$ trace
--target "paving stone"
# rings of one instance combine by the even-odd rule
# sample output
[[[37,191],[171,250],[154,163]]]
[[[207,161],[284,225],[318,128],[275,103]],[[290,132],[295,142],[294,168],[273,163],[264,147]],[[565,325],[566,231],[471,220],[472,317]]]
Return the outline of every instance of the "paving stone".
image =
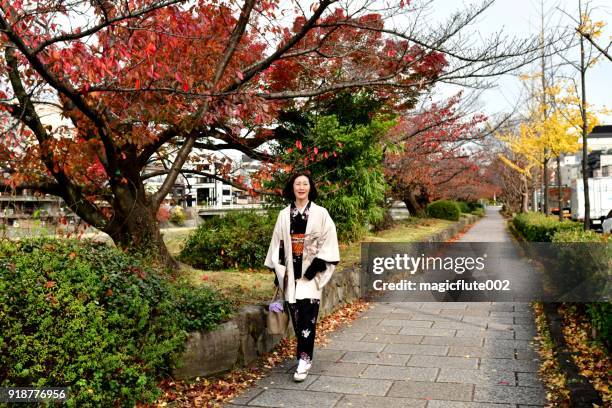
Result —
[[[529,340],[527,341],[533,340],[533,339],[536,335],[535,331],[528,330],[530,331],[515,331],[515,339],[522,340]]]
[[[379,324],[385,326],[398,326],[407,327],[428,328],[432,326],[433,321],[420,320],[389,319],[385,319]]]
[[[339,350],[334,350],[325,348],[321,349],[322,348],[315,348],[313,355],[313,360],[318,361],[332,361],[330,362],[338,361],[345,353],[345,351]]]
[[[545,392],[543,389],[528,387],[516,387],[494,386],[483,386],[477,385],[475,389],[474,398],[475,401],[486,402],[502,402],[520,404],[542,404],[546,403]]]
[[[318,378],[318,376],[309,374],[307,378],[302,382],[294,382],[291,374],[285,373],[278,373],[263,378],[258,381],[257,384],[258,387],[263,388],[267,387],[268,389],[273,388],[289,389],[300,390],[304,390],[312,383]],[[295,370],[293,368],[292,372]]]
[[[372,312],[368,311],[365,315],[357,317],[360,319],[363,318],[372,318],[383,319],[392,316],[392,312]]]
[[[366,334],[367,333],[355,332],[337,332],[333,333],[329,333],[328,338],[331,340],[354,341],[358,341],[362,339]]]
[[[451,368],[474,369],[478,369],[478,358],[452,357],[426,356],[412,355],[406,366],[430,367]]]
[[[509,330],[506,331],[498,330],[474,329],[470,330],[457,330],[456,337],[483,337],[487,338],[508,339],[514,339],[514,332]]]
[[[248,406],[281,407],[310,407],[314,408],[325,407],[333,407],[343,395],[338,393],[306,391],[296,390],[290,391],[279,389],[267,389],[249,402]]]
[[[514,307],[515,307],[514,303],[510,302],[497,302],[491,305],[490,304],[490,309],[493,313],[506,312],[514,312]]]
[[[414,318],[415,314],[413,313],[409,313],[405,311],[399,310],[400,311],[395,311],[391,313],[386,315],[385,318],[392,319],[409,320]]]
[[[246,404],[251,400],[264,391],[264,389],[262,388],[257,387],[253,386],[253,387],[247,389],[231,401],[233,404],[240,405]]]
[[[335,340],[331,340],[326,346],[327,349],[343,350],[348,351],[378,352],[382,351],[385,346],[384,344],[371,342],[351,341]]]
[[[502,323],[494,322],[489,322],[486,324],[486,328],[490,330],[503,330],[501,331],[508,330],[513,330],[513,324]]]
[[[446,401],[432,400],[428,402],[427,408],[499,408],[514,407],[514,405],[504,404],[496,404],[484,403],[468,402]]]
[[[350,332],[371,333],[379,333],[394,334],[398,334],[402,328],[398,326],[382,326],[379,325],[375,326],[350,326],[343,329],[343,332]]]
[[[396,308],[397,307],[393,306],[386,305],[382,303],[374,303],[368,311],[368,312],[381,313],[392,313]]]
[[[473,322],[453,321],[436,321],[431,328],[451,329],[464,330],[480,330],[486,328],[486,323],[482,324],[477,323]]]
[[[349,395],[345,395],[334,408],[348,408],[371,407],[398,408],[422,408],[426,406],[427,401],[408,398],[379,397],[375,396]]]
[[[516,317],[531,317],[532,313],[531,312],[523,311],[491,311],[490,315],[493,316],[497,316],[502,317],[502,316],[515,318]]]
[[[403,327],[399,332],[399,334],[412,335],[437,336],[453,337],[456,331],[452,329],[443,329],[423,328]]]
[[[514,324],[530,324],[534,325],[535,324],[534,319],[533,317],[514,317],[513,320],[514,320]]]
[[[516,358],[520,360],[535,360],[539,361],[539,354],[534,350],[518,349],[516,353]]]
[[[480,368],[484,370],[510,371],[523,372],[537,372],[540,364],[536,361],[528,360],[494,359],[488,358],[483,358],[480,362]]]
[[[334,376],[359,377],[362,373],[368,366],[367,364],[352,363],[336,362],[319,362],[315,361],[312,367],[309,372],[309,377],[311,373],[312,374],[318,374]]]
[[[369,319],[359,319],[355,320],[346,326],[349,327],[366,327],[375,326],[379,324],[383,319],[384,318],[373,318]]]
[[[402,380],[406,381],[410,380],[415,381],[435,381],[437,375],[439,370],[438,368],[408,367],[395,367],[391,366],[369,365],[367,369],[362,374],[361,378],[375,378],[379,379]]]
[[[468,401],[472,400],[473,385],[469,384],[460,384],[440,383],[426,382],[404,381],[395,381],[389,391],[388,396],[397,397],[405,397],[429,399],[438,398],[459,401]]]
[[[348,352],[345,353],[341,360],[343,362],[348,362],[372,364],[376,364],[396,366],[405,366],[411,355],[380,353]]]
[[[365,334],[365,336],[360,340],[368,342],[379,342],[389,344],[418,344],[423,340],[423,336],[400,335],[390,334]]]
[[[315,391],[340,393],[349,394],[372,395],[384,396],[392,385],[392,381],[376,379],[336,377],[322,375],[313,383],[308,388],[308,390]]]
[[[479,337],[465,337],[463,338],[453,337],[424,336],[421,344],[439,345],[460,346],[482,346],[484,343],[484,339]]]
[[[426,345],[402,344],[389,344],[384,348],[383,352],[402,354],[426,355],[433,356],[443,356],[447,355],[448,350],[448,346]]]
[[[434,308],[432,309],[440,308],[444,310],[449,310],[453,309],[457,310],[464,310],[466,309],[468,305],[467,304],[458,302],[454,303],[449,302],[445,302],[443,303],[424,303],[420,309],[425,310],[429,308]]]
[[[515,353],[514,349],[508,348],[475,347],[455,346],[451,346],[447,355],[449,356],[470,357],[479,357],[502,358],[508,358],[512,359],[515,358]]]
[[[509,324],[513,324],[513,319],[508,317],[499,317],[469,316],[465,315],[462,320],[466,322],[477,323],[490,323]]]
[[[517,372],[518,384],[519,386],[534,387],[542,388],[543,384],[539,377],[536,373],[523,373],[519,372],[518,374]]]
[[[440,313],[438,313],[442,316],[462,316],[465,314],[466,310],[458,309],[441,309]]]
[[[485,338],[485,346],[494,348],[497,347],[506,347],[520,349],[533,349],[533,343],[527,340],[498,339],[494,338]]]
[[[495,385],[516,386],[515,372],[511,371],[498,371],[494,372],[481,370],[453,369],[442,368],[437,378],[436,382],[453,383],[465,383],[489,385]]]

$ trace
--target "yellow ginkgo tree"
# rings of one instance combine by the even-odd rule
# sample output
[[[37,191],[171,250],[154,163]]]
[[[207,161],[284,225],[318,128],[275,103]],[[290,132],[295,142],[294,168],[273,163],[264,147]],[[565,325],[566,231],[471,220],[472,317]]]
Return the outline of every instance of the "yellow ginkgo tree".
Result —
[[[534,95],[533,101],[524,121],[520,123],[516,130],[498,135],[498,139],[504,142],[512,153],[513,159],[509,158],[508,155],[500,154],[500,159],[521,176],[525,187],[522,209],[527,211],[528,191],[528,180],[532,180],[532,169],[545,165],[553,158],[557,158],[564,154],[577,152],[580,148],[579,140],[582,120],[579,106],[580,100],[572,88],[557,85],[545,88],[544,95]],[[589,121],[591,129],[597,122],[596,115],[590,114],[592,116]]]

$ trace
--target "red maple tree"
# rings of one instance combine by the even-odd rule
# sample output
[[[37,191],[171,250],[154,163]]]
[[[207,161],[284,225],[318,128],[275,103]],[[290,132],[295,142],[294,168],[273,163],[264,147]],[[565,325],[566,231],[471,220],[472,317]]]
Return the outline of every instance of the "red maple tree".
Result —
[[[466,115],[460,107],[462,94],[460,93],[441,103],[433,103],[424,110],[404,116],[390,135],[391,139],[399,148],[395,151],[385,153],[385,176],[391,188],[391,196],[404,202],[411,213],[420,216],[424,216],[425,206],[430,202],[441,198],[471,200],[488,196],[492,187],[486,175],[482,152],[473,143],[483,139],[482,126],[487,119],[483,114]]]
[[[521,42],[506,47],[486,45],[481,49],[468,48],[460,55],[455,49],[461,31],[481,9],[470,10],[460,17],[449,20],[448,29],[421,34],[414,30],[389,28],[385,23],[391,16],[416,14],[404,0],[381,10],[333,7],[335,0],[322,0],[305,11],[297,0],[284,9],[277,0],[211,1],[147,0],[106,1],[0,0],[0,44],[4,52],[0,60],[0,121],[4,130],[0,143],[0,163],[5,189],[28,188],[62,197],[70,209],[89,224],[109,234],[118,246],[137,249],[153,248],[165,262],[173,263],[161,238],[155,214],[181,173],[193,173],[224,180],[244,188],[229,176],[230,163],[219,163],[220,173],[210,174],[186,163],[203,161],[202,150],[236,149],[256,159],[274,160],[259,148],[275,136],[269,129],[280,109],[299,100],[345,89],[372,89],[398,104],[442,79],[449,81],[494,75],[526,62],[515,57],[530,48]],[[59,112],[68,124],[52,127],[44,121],[44,109]],[[150,195],[145,189],[145,181],[154,176],[166,177],[158,190]],[[293,23],[287,25],[287,13],[293,15]],[[157,163],[159,168],[149,171],[151,163]]]

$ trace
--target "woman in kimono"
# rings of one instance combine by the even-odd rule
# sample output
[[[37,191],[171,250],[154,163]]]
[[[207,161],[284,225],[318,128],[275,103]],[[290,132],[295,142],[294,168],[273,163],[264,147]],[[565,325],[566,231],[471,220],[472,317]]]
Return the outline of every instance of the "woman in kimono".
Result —
[[[279,213],[267,255],[265,265],[274,270],[276,275],[275,284],[282,284],[285,303],[288,308],[297,340],[297,355],[298,365],[293,379],[298,382],[305,380],[312,363],[317,317],[323,288],[329,281],[339,260],[339,252],[335,225],[326,209],[312,202],[317,198],[316,188],[310,176],[304,173],[296,173],[289,180],[283,191],[284,197],[291,203]]]

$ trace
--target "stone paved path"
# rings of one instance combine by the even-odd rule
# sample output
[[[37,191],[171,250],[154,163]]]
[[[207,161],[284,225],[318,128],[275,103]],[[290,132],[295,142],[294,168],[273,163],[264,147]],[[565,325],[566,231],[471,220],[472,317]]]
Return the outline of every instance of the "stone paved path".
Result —
[[[272,374],[236,399],[229,407],[380,407],[384,408],[407,407],[447,408],[543,406],[545,402],[545,391],[537,375],[539,361],[532,344],[535,328],[531,310],[526,303],[427,303],[388,302],[375,304],[349,327],[329,335],[330,341],[327,346],[315,350],[313,367],[304,383],[294,383],[292,379],[295,363],[289,360],[274,370]],[[483,218],[462,237],[461,241],[497,242],[510,240],[502,218],[492,207]]]

